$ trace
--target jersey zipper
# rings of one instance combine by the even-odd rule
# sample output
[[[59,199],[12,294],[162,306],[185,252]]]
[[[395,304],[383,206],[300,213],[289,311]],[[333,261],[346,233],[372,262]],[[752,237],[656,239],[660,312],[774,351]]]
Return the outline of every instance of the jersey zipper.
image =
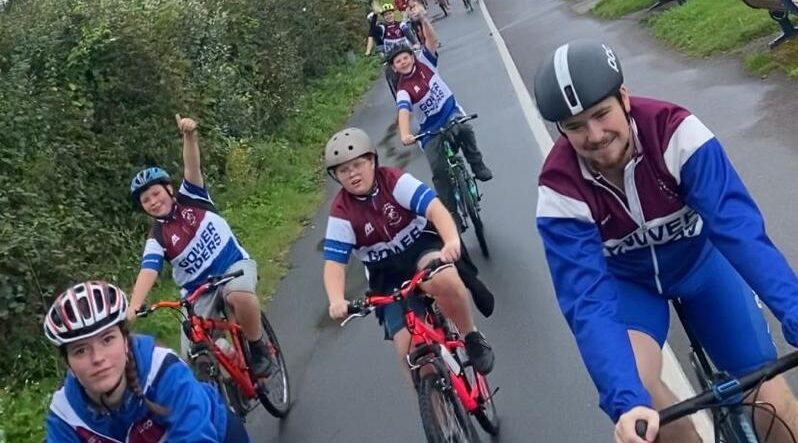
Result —
[[[629,216],[638,226],[642,230],[642,234],[645,236],[648,230],[634,179],[634,172],[637,165],[641,160],[642,156],[636,156],[631,163],[626,166],[624,170],[624,190],[621,190],[616,186],[600,175],[593,177],[595,183],[608,192],[619,202]],[[659,269],[658,262],[653,243],[649,247],[651,254],[654,271],[654,278],[659,295],[663,293],[659,274]],[[618,194],[618,191],[625,195],[627,202],[623,201]]]
[[[624,184],[627,191],[627,198],[629,202],[631,211],[634,216],[634,218],[641,228],[644,238],[648,229],[637,190],[634,178],[634,172],[637,165],[641,160],[641,157],[637,157],[624,171]],[[659,295],[663,293],[661,282],[659,276],[659,268],[657,258],[653,242],[649,247],[651,254],[654,271],[654,278]]]

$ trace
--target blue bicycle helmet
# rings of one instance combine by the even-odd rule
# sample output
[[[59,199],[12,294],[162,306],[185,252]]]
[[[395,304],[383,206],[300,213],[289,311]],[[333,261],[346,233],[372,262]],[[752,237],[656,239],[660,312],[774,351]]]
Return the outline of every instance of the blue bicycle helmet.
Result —
[[[147,189],[153,185],[158,184],[166,185],[171,184],[170,178],[166,171],[158,167],[149,167],[137,173],[132,180],[130,186],[130,195],[133,200],[138,203],[140,195]]]

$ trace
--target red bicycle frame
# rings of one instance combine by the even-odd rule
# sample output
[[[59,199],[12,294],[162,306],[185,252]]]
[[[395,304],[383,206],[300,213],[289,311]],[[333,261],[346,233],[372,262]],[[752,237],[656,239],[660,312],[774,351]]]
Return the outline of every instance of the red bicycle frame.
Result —
[[[447,352],[454,353],[457,348],[464,348],[464,342],[460,340],[447,340],[442,327],[432,327],[430,322],[420,319],[410,307],[406,306],[404,317],[406,326],[411,335],[411,342],[413,348],[423,345],[429,345],[438,344],[446,348]],[[372,306],[377,307],[387,305],[401,300],[405,300],[411,295],[416,293],[417,286],[436,272],[427,267],[417,272],[412,279],[404,283],[400,290],[391,295],[383,295],[379,294],[367,295],[365,299],[364,307]],[[475,412],[479,406],[477,400],[480,395],[480,387],[483,383],[484,377],[476,371],[476,383],[469,388],[464,380],[464,376],[453,372],[447,364],[446,369],[451,373],[450,381],[467,412]]]
[[[168,308],[179,309],[183,306],[187,308],[190,326],[188,338],[193,343],[206,345],[211,351],[216,359],[248,398],[253,398],[257,396],[256,388],[249,375],[240,338],[241,326],[234,321],[208,319],[201,317],[194,313],[193,306],[198,298],[221,284],[218,282],[214,283],[208,282],[201,285],[186,298],[179,301],[162,301],[155,303],[148,308],[147,313],[160,308]],[[224,330],[231,332],[232,344],[235,352],[232,357],[228,357],[211,338],[209,331]]]

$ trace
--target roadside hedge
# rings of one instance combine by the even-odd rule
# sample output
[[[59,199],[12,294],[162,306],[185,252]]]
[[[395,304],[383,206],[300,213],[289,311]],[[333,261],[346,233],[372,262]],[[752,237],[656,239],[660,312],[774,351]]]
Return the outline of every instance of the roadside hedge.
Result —
[[[355,0],[16,0],[7,2],[0,15],[0,297],[0,354],[13,357],[0,359],[0,385],[9,385],[21,374],[30,379],[55,367],[42,362],[41,318],[53,295],[75,281],[101,277],[129,284],[137,267],[147,219],[137,214],[127,196],[129,180],[138,169],[158,164],[179,177],[181,147],[174,121],[175,112],[196,118],[200,122],[204,172],[216,183],[223,183],[229,150],[242,140],[265,139],[276,125],[296,111],[295,100],[305,84],[360,43],[363,27],[362,6]]]

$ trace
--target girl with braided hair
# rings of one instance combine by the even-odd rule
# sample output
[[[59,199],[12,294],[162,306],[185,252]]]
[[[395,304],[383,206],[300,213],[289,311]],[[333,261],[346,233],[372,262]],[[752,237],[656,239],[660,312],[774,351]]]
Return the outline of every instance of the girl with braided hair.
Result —
[[[98,281],[88,281],[74,286],[57,297],[44,320],[44,334],[58,349],[69,369],[62,387],[53,395],[46,421],[47,442],[71,443],[84,442],[102,443],[211,442],[248,443],[249,438],[239,418],[232,413],[216,390],[210,385],[197,381],[186,364],[172,351],[156,345],[153,337],[129,334],[125,320],[128,304],[124,293],[114,285]]]

